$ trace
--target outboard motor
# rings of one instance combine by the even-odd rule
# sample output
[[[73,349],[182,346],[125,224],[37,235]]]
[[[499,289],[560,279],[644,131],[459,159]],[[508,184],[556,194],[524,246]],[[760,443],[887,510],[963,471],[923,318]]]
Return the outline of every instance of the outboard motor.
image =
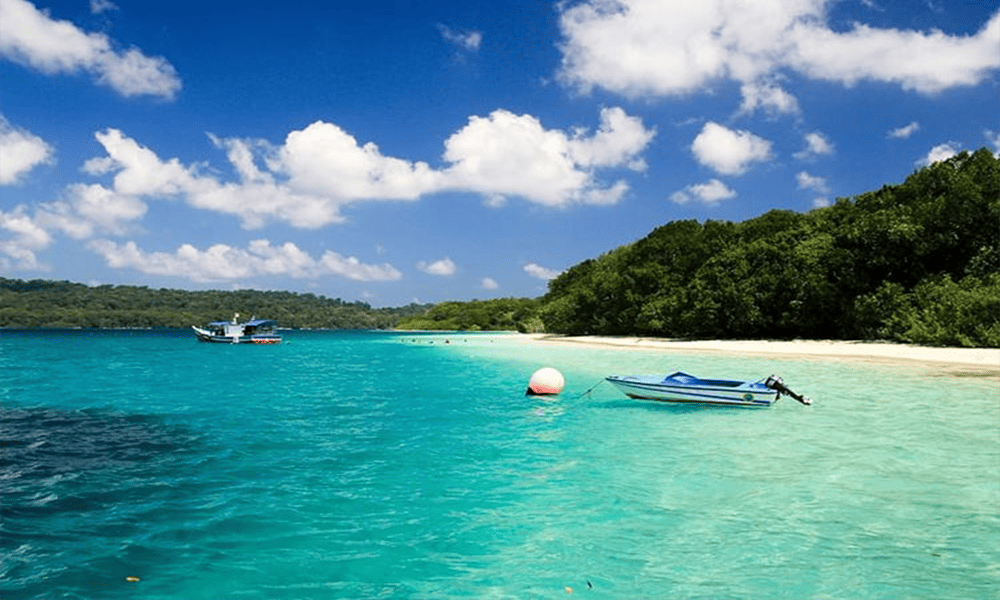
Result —
[[[775,375],[770,375],[764,383],[766,386],[777,391],[779,395],[784,394],[789,396],[798,401],[804,405],[811,405],[813,401],[809,398],[798,394],[793,391],[783,384],[783,380],[779,377]]]

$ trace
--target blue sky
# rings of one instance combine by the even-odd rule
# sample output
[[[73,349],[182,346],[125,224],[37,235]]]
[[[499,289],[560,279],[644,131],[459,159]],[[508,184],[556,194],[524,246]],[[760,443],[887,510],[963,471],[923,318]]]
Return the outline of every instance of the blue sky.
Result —
[[[1000,147],[1000,12],[994,3],[940,0],[667,0],[347,2],[214,2],[128,3],[103,0],[0,0],[0,276],[190,289],[281,289],[365,301],[375,306],[543,294],[551,277],[579,262],[640,238],[656,227],[676,219],[745,220],[775,208],[804,211],[902,180],[917,168],[960,151]]]

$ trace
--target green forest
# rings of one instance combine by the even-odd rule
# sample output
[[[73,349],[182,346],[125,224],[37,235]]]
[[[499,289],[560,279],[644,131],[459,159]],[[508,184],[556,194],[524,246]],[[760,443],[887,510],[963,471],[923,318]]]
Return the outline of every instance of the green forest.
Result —
[[[0,280],[0,327],[182,327],[231,317],[233,312],[276,319],[281,327],[347,329],[511,330],[579,335],[635,335],[693,339],[831,339],[880,340],[943,346],[1000,347],[1000,160],[985,148],[921,168],[899,185],[889,186],[804,213],[778,209],[743,222],[685,220],[667,223],[637,241],[575,265],[550,282],[548,292],[540,298],[506,298],[376,309],[362,303],[289,292],[241,291],[185,291],[128,286],[88,286],[70,282]]]
[[[900,183],[804,213],[776,210],[740,223],[721,221],[675,221],[658,228],[636,242],[574,266],[550,282],[547,295],[513,313],[511,300],[440,304],[422,317],[402,321],[401,327],[491,328],[495,318],[521,331],[543,331],[573,335],[638,335],[694,339],[833,339],[882,340],[944,346],[1000,346],[1000,160],[984,148],[922,168]]]
[[[539,309],[542,305],[541,300],[525,298],[502,298],[490,300],[475,300],[463,302],[453,301],[438,304],[422,315],[405,318],[398,326],[403,329],[426,330],[499,331],[519,331],[523,333],[545,332],[544,326],[538,315]]]
[[[237,291],[189,291],[131,286],[104,285],[95,287],[62,281],[23,281],[0,278],[0,327],[11,328],[185,328],[214,321],[231,319],[235,312],[246,318],[253,316],[274,319],[283,328],[362,329],[393,329],[402,318],[425,313],[432,306],[412,304],[406,307],[376,309],[362,302],[350,303],[317,295],[274,291],[241,290]]]

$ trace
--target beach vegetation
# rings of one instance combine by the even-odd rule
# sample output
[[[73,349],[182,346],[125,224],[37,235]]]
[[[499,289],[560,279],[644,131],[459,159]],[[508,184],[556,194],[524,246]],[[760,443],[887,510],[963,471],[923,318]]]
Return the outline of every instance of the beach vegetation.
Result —
[[[444,302],[430,308],[425,314],[407,317],[399,322],[398,327],[402,329],[427,330],[494,331],[518,331],[524,333],[533,333],[541,330],[542,324],[537,315],[539,299],[517,298],[501,298],[488,300],[475,300],[464,302]]]

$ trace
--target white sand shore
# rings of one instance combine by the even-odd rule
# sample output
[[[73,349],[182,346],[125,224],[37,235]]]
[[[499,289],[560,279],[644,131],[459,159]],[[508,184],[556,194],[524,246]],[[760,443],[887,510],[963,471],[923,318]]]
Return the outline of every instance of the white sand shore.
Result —
[[[527,336],[539,343],[581,344],[593,347],[662,351],[669,352],[742,354],[794,358],[836,359],[870,363],[923,365],[947,374],[1000,378],[1000,348],[941,348],[889,343],[877,343],[842,341],[769,341],[765,340],[749,341],[709,340],[684,341],[656,338],[628,337],[566,336],[543,334],[535,334]]]

